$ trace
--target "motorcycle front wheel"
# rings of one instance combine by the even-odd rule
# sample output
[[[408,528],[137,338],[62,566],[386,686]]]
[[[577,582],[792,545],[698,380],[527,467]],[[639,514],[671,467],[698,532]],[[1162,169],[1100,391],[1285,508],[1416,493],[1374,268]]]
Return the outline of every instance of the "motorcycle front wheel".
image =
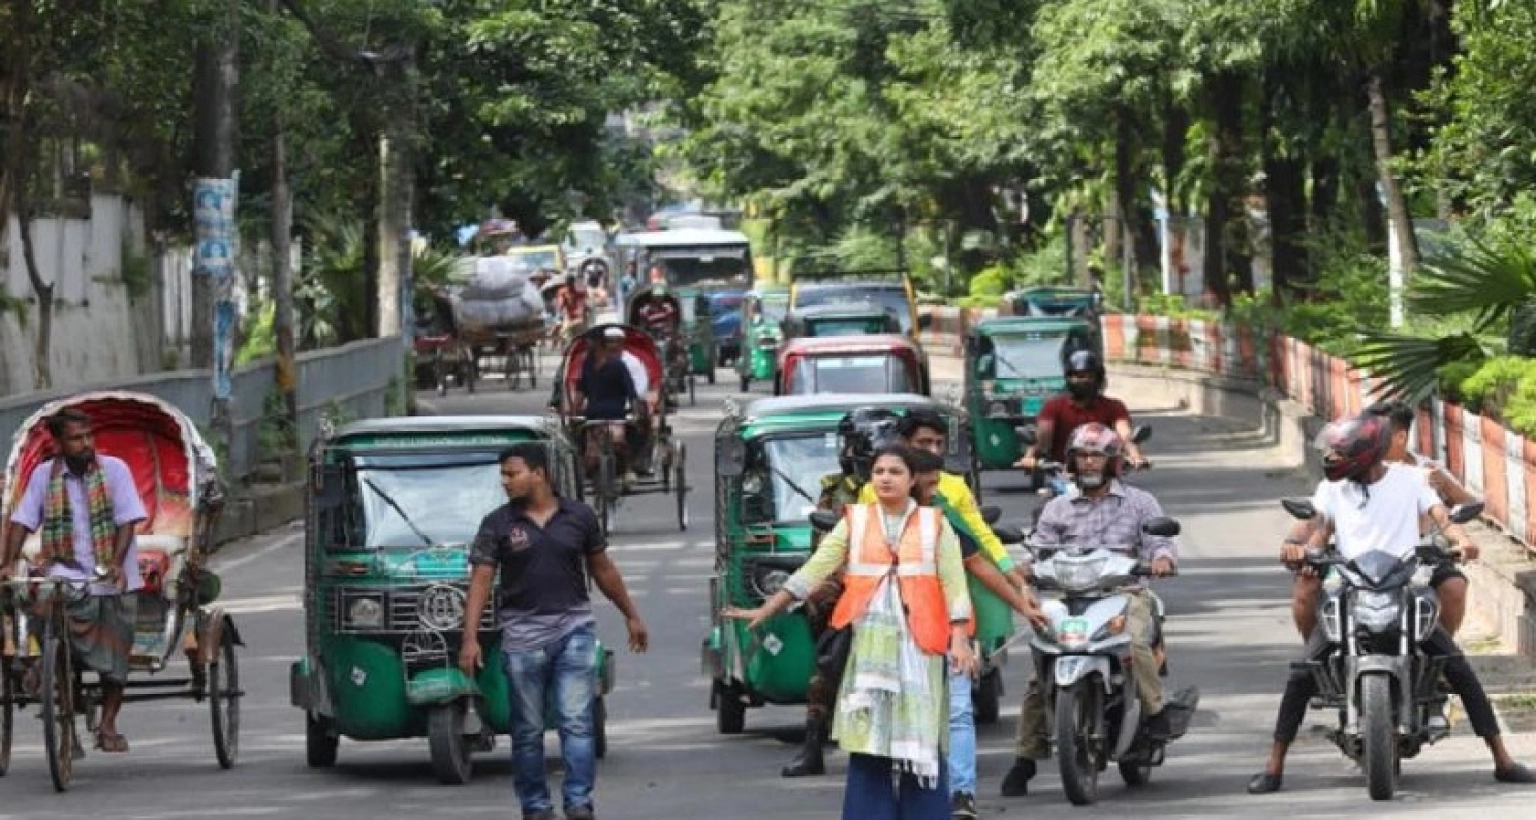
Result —
[[[1091,739],[1100,709],[1101,691],[1090,679],[1079,681],[1068,689],[1058,691],[1056,698],[1054,730],[1058,768],[1066,796],[1072,804],[1081,806],[1095,804],[1101,754],[1095,750]]]
[[[1391,680],[1386,673],[1364,675],[1360,682],[1361,723],[1363,738],[1363,768],[1366,775],[1370,797],[1374,800],[1384,801],[1393,799],[1398,765],[1397,755],[1396,728],[1392,703]]]

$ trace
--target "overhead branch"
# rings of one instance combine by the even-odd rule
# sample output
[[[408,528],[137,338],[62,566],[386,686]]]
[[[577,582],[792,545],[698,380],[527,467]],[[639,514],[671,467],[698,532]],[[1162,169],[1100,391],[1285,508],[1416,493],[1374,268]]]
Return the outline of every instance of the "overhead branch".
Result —
[[[389,65],[407,62],[413,58],[413,49],[403,45],[391,45],[379,51],[354,49],[347,46],[320,25],[300,0],[281,0],[281,4],[294,18],[300,22],[327,56],[341,63],[356,66],[379,74]]]

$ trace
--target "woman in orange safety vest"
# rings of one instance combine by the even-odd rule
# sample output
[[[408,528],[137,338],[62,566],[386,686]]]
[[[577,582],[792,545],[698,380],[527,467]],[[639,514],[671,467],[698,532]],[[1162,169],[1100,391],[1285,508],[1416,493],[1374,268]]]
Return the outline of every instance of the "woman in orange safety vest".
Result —
[[[850,756],[842,817],[847,820],[949,820],[950,800],[944,756],[948,743],[946,655],[955,668],[974,674],[977,659],[968,639],[971,610],[958,538],[940,511],[918,505],[912,497],[916,474],[909,449],[894,445],[877,451],[870,474],[877,501],[845,506],[843,519],[822,539],[815,553],[781,588],[756,609],[725,609],[725,617],[745,619],[756,630],[839,568],[845,569],[845,588],[832,614],[831,628],[851,628],[851,644],[833,719],[832,736]],[[892,766],[900,771],[899,787],[892,788]]]

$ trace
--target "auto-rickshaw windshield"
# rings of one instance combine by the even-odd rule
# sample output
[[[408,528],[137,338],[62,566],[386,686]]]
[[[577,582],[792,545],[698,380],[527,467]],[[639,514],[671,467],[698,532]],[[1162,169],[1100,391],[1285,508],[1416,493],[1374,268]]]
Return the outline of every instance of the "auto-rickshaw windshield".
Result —
[[[995,366],[982,376],[1002,379],[1039,378],[1056,378],[1061,376],[1064,335],[1053,335],[1031,334],[1026,336],[1022,335],[992,337]],[[985,365],[985,357],[978,362]]]
[[[794,368],[787,393],[794,395],[831,392],[859,394],[916,392],[915,386],[909,382],[906,366],[898,356],[885,354],[848,356],[825,356],[808,358]]]
[[[822,477],[839,473],[838,442],[834,432],[806,435],[774,437],[760,442],[760,459],[756,460],[759,469],[766,465],[767,497],[772,508],[762,509],[760,504],[747,503],[746,511],[762,510],[760,515],[746,515],[750,523],[782,523],[803,524],[809,512],[815,509]]]
[[[875,305],[894,315],[900,325],[902,334],[911,331],[911,307],[905,290],[899,284],[885,285],[865,285],[809,287],[801,291],[796,300],[798,309],[827,305]]]
[[[355,456],[356,477],[354,509],[361,506],[363,542],[349,545],[354,548],[420,548],[430,546],[463,545],[472,541],[484,516],[507,501],[500,483],[499,465],[494,453],[462,453],[363,455]]]

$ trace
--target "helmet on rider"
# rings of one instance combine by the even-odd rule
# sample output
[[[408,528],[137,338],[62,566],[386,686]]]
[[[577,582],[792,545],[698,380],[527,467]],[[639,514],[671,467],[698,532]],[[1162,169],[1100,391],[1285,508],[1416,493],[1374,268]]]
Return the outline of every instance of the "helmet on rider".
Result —
[[[1068,391],[1073,398],[1082,401],[1087,401],[1101,395],[1107,384],[1107,377],[1104,365],[1096,354],[1088,350],[1076,350],[1067,357],[1064,372]]]
[[[839,463],[844,474],[853,476],[861,482],[868,480],[875,452],[893,438],[900,417],[893,411],[882,408],[860,408],[847,412],[838,423],[839,448]]]
[[[1121,438],[1110,428],[1100,423],[1089,423],[1075,428],[1069,440],[1066,455],[1069,469],[1076,484],[1083,490],[1097,489],[1119,475],[1123,450]],[[1102,469],[1094,471],[1085,470],[1079,459],[1085,455],[1103,456],[1105,460]]]
[[[1330,422],[1317,435],[1314,444],[1321,452],[1325,478],[1330,481],[1363,481],[1369,472],[1382,461],[1390,446],[1392,431],[1390,419],[1369,413]]]

